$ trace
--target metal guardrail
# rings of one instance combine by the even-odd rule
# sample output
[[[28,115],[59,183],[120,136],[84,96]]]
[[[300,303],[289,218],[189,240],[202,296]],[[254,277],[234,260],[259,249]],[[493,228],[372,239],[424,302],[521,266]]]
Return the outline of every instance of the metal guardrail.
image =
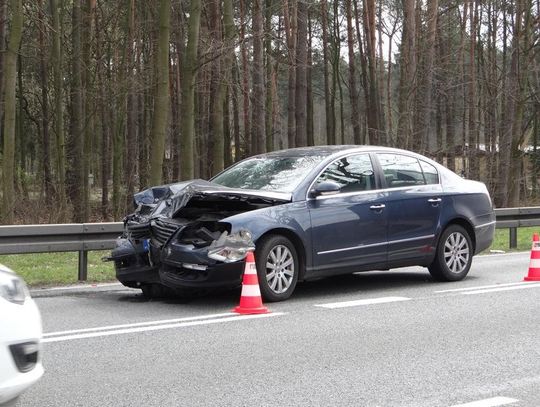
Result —
[[[503,228],[509,228],[509,248],[517,248],[517,228],[519,227],[540,226],[540,207],[520,207],[518,208],[503,208],[495,209],[496,219],[496,228],[500,229]]]
[[[78,252],[78,279],[82,281],[87,280],[87,261],[88,251],[99,250],[108,250],[114,248],[116,238],[122,234],[123,228],[123,222],[110,222],[108,223],[56,224],[42,225],[18,225],[0,226],[0,254],[19,254],[53,252]],[[495,228],[509,228],[509,248],[517,248],[517,227],[540,226],[540,207],[523,207],[521,208],[507,208],[495,209],[497,223]]]
[[[122,234],[123,228],[123,222],[111,222],[105,223],[61,224],[35,225],[18,225],[0,226],[0,254],[19,254],[53,252],[72,252],[77,251],[79,255],[78,262],[78,279],[82,281],[87,280],[87,261],[88,251],[99,250],[106,250],[114,248],[116,238]]]

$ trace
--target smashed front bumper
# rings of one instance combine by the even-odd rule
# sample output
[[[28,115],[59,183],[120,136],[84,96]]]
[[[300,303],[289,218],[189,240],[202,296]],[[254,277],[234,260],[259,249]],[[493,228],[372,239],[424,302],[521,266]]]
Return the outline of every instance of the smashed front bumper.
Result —
[[[223,231],[218,238],[202,246],[187,243],[181,239],[169,240],[168,244],[162,249],[160,261],[161,265],[159,273],[161,282],[172,289],[199,288],[231,288],[241,285],[245,263],[245,257],[248,252],[255,249],[250,232],[242,230],[232,235],[227,231]]]
[[[195,248],[191,245],[187,245],[175,242],[171,242],[167,247],[162,250],[161,261],[161,265],[159,271],[159,278],[163,284],[173,289],[178,289],[201,288],[205,289],[216,288],[233,288],[241,285],[245,262],[243,259],[235,262],[226,263],[213,260],[208,257],[208,247],[199,248]]]

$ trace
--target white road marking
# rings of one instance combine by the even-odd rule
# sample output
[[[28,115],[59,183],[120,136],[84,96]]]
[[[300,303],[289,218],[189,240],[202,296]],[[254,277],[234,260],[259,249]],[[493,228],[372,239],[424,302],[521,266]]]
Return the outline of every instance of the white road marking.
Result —
[[[454,405],[450,407],[494,407],[511,404],[518,402],[519,400],[506,397],[495,397],[493,398],[485,399],[467,403],[464,404]]]
[[[91,338],[133,333],[136,333],[169,329],[189,327],[193,326],[206,325],[229,322],[252,319],[266,318],[271,317],[285,315],[285,313],[269,313],[267,314],[241,315],[228,317],[219,319],[201,320],[168,324],[120,329],[107,331],[76,334],[63,336],[52,337],[43,339],[42,343],[56,342]]]
[[[70,330],[53,332],[44,334],[43,337],[47,337],[64,335],[69,334],[76,334],[88,332],[99,331],[104,331],[125,328],[166,324],[208,319],[224,317],[238,315],[231,312],[229,313],[213,314],[190,317],[173,319],[150,321],[129,324],[113,325],[89,328]]]
[[[530,255],[530,251],[522,251],[518,252],[503,253],[485,254],[479,254],[476,258],[481,259],[479,258],[494,257],[502,257],[520,255],[526,255],[524,254]]]
[[[463,292],[462,295],[470,295],[488,293],[503,291],[507,291],[520,289],[533,288],[540,288],[540,284],[536,283],[531,284],[517,286],[489,289],[472,291]]]
[[[433,292],[438,293],[442,293],[455,292],[466,291],[483,289],[492,288],[496,288],[508,286],[520,286],[525,285],[536,284],[533,282],[518,282],[514,283],[496,284],[492,285],[480,286],[467,287],[454,289],[435,291]]]
[[[333,309],[366,305],[378,304],[403,301],[411,300],[411,298],[401,297],[382,297],[380,298],[366,299],[341,302],[322,304],[318,304],[314,306],[325,308]]]

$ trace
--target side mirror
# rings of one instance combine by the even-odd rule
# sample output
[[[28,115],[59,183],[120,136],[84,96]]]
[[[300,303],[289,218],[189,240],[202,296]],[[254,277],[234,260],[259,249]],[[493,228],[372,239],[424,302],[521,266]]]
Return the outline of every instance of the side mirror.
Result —
[[[341,189],[341,186],[335,182],[331,181],[324,181],[318,184],[312,189],[311,194],[312,197],[323,196],[334,195],[339,193]]]

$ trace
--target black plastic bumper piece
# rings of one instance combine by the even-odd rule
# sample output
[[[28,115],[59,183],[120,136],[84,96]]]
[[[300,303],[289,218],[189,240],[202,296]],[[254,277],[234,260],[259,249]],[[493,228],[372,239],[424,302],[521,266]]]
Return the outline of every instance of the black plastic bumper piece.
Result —
[[[116,277],[122,284],[129,287],[138,288],[143,284],[160,283],[159,276],[158,267],[150,263],[150,259],[147,251],[142,243],[133,244],[127,239],[118,239],[116,248],[112,250],[110,260],[114,261]]]

